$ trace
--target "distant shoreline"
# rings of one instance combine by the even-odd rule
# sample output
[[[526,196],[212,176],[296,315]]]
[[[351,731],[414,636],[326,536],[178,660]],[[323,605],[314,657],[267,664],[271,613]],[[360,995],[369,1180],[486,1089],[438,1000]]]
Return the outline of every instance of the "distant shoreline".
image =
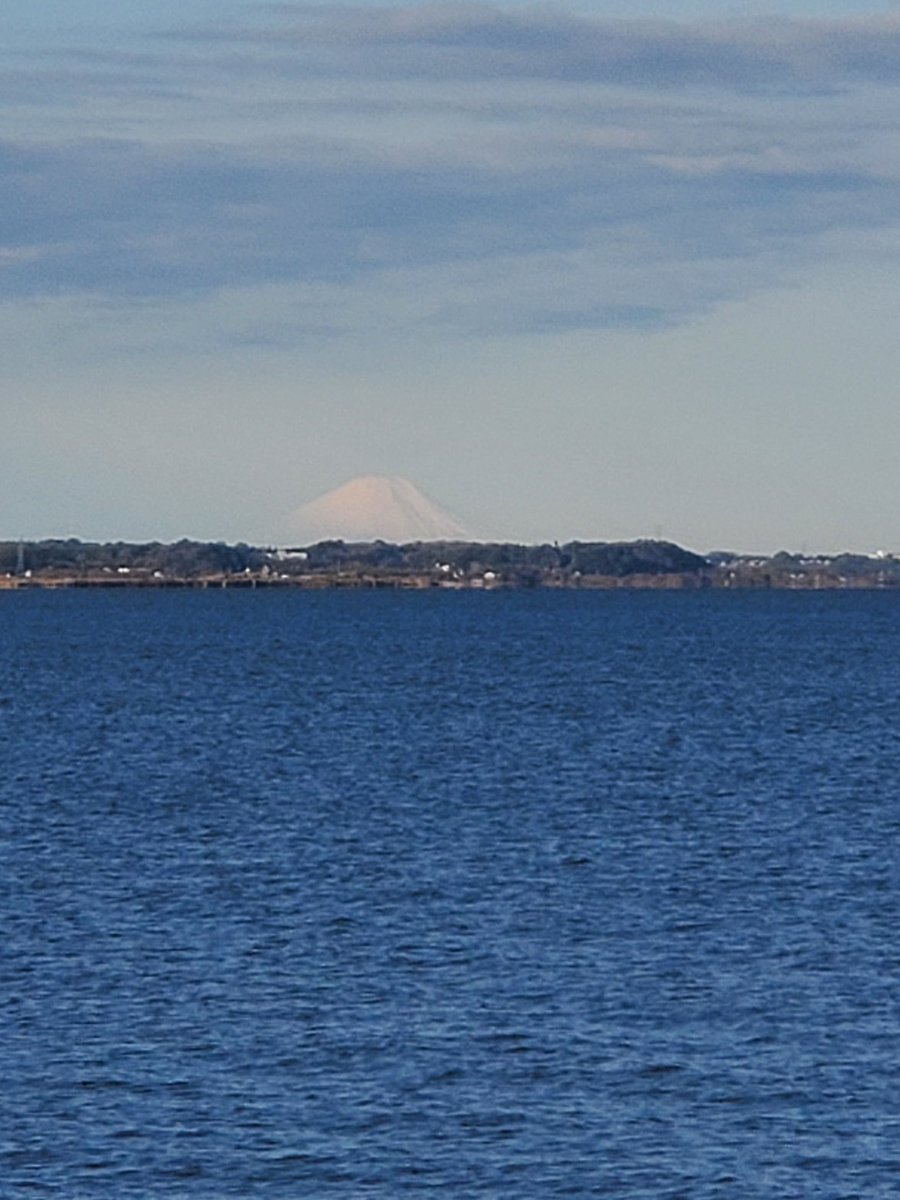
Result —
[[[783,551],[767,558],[723,551],[700,555],[669,542],[648,539],[629,542],[576,542],[529,545],[513,543],[435,542],[390,543],[382,541],[351,543],[335,540],[282,549],[181,540],[175,543],[91,543],[72,538],[27,542],[0,541],[0,590],[95,589],[328,589],[481,590],[538,588],[596,590],[680,590],[728,589],[831,590],[900,588],[900,557],[889,554],[799,555]]]
[[[388,575],[320,574],[282,579],[240,575],[216,577],[120,578],[85,576],[64,576],[0,577],[0,591],[10,592],[71,590],[92,591],[243,590],[297,590],[301,591],[394,590],[417,591],[532,590],[603,591],[626,590],[695,592],[713,590],[740,591],[786,590],[799,591],[900,590],[900,583],[872,577],[846,579],[811,577],[797,579],[745,577],[733,578],[720,569],[708,573],[607,576],[582,576],[576,579],[558,579],[525,583],[495,579],[442,580],[420,575]]]

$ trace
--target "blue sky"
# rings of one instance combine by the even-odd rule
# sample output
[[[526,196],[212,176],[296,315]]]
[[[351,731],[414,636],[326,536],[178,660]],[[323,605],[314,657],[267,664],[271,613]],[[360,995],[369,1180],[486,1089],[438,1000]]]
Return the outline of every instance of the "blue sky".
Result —
[[[897,288],[900,241],[900,7],[837,3],[670,3],[593,3],[261,4],[112,0],[6,3],[0,23],[3,124],[0,136],[0,329],[8,455],[0,486],[0,535],[275,540],[288,510],[359,473],[405,474],[484,535],[524,539],[665,536],[699,549],[900,549]]]

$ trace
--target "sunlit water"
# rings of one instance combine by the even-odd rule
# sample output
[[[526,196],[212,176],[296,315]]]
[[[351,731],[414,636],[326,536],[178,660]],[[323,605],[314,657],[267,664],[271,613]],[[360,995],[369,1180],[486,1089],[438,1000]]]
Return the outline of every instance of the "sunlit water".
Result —
[[[897,1065],[900,1060],[900,597],[888,594],[134,593],[5,594],[0,600],[4,669],[0,685],[0,1019],[0,1195],[73,1198],[414,1197],[894,1197],[900,1157]]]

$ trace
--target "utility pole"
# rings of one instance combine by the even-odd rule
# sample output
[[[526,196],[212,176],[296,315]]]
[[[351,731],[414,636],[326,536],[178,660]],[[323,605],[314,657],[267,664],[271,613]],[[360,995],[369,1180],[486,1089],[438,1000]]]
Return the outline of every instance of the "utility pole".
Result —
[[[16,565],[15,575],[22,575],[24,572],[25,555],[24,550],[24,542],[21,537],[18,542]]]

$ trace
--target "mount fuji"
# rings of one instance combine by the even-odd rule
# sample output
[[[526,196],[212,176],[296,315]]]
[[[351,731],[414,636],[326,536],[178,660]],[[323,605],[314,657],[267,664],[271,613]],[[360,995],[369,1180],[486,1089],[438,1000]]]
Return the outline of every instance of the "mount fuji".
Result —
[[[296,509],[286,522],[286,532],[296,544],[309,545],[322,540],[337,539],[349,542],[368,542],[379,540],[400,544],[417,541],[478,541],[458,520],[430,500],[409,481],[400,477],[370,475],[356,478]]]

